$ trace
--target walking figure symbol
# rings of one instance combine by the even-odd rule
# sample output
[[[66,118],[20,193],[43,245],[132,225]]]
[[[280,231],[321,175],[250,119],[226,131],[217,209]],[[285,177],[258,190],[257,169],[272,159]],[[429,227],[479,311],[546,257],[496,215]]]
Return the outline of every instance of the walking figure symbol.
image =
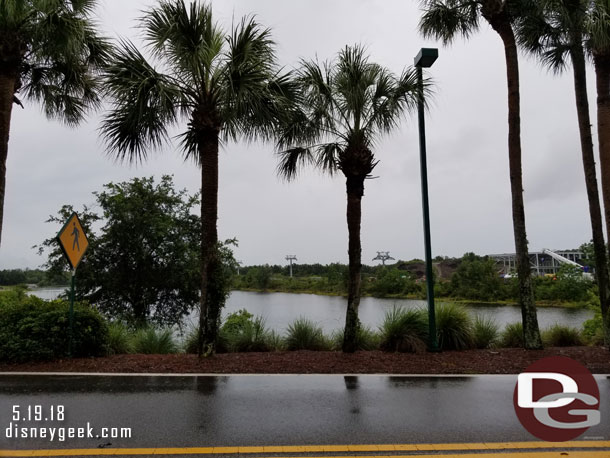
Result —
[[[79,240],[79,236],[80,232],[78,228],[76,226],[75,221],[73,224],[73,230],[71,235],[74,237],[72,250],[73,249],[76,247],[77,251],[80,251]]]

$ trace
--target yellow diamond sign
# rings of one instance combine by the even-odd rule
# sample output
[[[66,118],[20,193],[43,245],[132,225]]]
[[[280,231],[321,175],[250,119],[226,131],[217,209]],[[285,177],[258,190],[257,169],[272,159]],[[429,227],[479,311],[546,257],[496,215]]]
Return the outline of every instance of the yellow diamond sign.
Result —
[[[88,246],[88,240],[76,213],[73,213],[58,233],[57,238],[62,249],[73,269],[75,269],[81,260]]]

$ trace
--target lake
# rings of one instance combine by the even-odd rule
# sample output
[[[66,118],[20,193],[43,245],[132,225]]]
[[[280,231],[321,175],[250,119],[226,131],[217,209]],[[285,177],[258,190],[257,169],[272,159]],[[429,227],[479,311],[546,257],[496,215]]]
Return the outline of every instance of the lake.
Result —
[[[229,297],[223,313],[223,317],[244,307],[252,314],[262,316],[268,328],[283,334],[289,323],[302,316],[311,320],[323,328],[324,332],[329,334],[335,330],[343,328],[345,320],[346,299],[342,297],[307,294],[275,293],[265,293],[233,291]],[[426,300],[386,299],[366,297],[361,299],[359,314],[361,322],[365,325],[375,329],[382,323],[385,313],[396,305],[408,308],[426,307]],[[539,328],[544,329],[556,323],[580,328],[585,321],[593,317],[594,313],[587,309],[571,309],[555,307],[539,307],[538,312]],[[506,305],[465,305],[471,313],[493,318],[500,327],[504,327],[507,323],[521,321],[521,312],[519,307]],[[62,288],[46,288],[31,291],[32,294],[45,299],[53,299],[63,292]],[[198,317],[193,315],[188,319],[193,325],[197,323]]]

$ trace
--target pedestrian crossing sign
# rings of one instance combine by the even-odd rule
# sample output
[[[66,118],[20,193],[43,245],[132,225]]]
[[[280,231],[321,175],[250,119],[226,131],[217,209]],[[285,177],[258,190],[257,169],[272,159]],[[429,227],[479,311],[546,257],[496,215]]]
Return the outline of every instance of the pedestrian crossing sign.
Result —
[[[84,255],[89,243],[88,242],[85,232],[76,213],[73,213],[68,219],[58,234],[57,238],[62,249],[73,269],[75,269]]]

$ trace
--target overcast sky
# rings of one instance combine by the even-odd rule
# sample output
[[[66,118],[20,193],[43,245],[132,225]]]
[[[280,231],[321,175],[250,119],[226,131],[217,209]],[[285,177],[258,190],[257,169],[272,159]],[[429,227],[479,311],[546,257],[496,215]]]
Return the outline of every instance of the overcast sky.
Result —
[[[300,58],[332,58],[346,44],[362,43],[369,49],[371,59],[397,73],[410,64],[421,47],[439,47],[439,58],[429,72],[435,82],[435,98],[426,119],[432,244],[432,255],[459,256],[470,250],[478,254],[514,252],[507,152],[507,109],[504,53],[500,38],[486,24],[467,42],[459,38],[450,48],[418,36],[419,2],[404,0],[226,0],[213,2],[214,18],[228,29],[232,21],[252,12],[264,26],[271,27],[281,65],[293,68]],[[191,162],[184,162],[175,142],[168,145],[139,167],[116,163],[106,155],[97,131],[102,113],[94,114],[76,130],[46,119],[37,105],[25,100],[25,111],[15,105],[11,125],[0,268],[37,267],[45,261],[30,247],[55,233],[60,227],[44,222],[65,203],[80,208],[95,201],[91,193],[106,183],[124,181],[134,177],[173,174],[177,186],[195,193],[200,187],[200,172]],[[271,144],[229,143],[220,152],[219,237],[239,239],[236,258],[246,264],[284,264],[286,254],[295,254],[301,263],[347,262],[346,194],[343,175],[332,177],[308,170],[289,184],[276,177],[277,158]],[[570,72],[557,78],[530,58],[521,56],[522,145],[527,230],[530,250],[576,248],[591,236]],[[398,260],[424,256],[416,115],[409,115],[395,132],[378,143],[374,152],[380,161],[373,174],[380,178],[366,181],[362,217],[362,262],[371,264],[377,250],[389,251]],[[108,37],[125,37],[138,42],[135,18],[155,0],[101,0],[98,12],[100,27]],[[593,71],[589,71],[589,96],[597,157]]]

